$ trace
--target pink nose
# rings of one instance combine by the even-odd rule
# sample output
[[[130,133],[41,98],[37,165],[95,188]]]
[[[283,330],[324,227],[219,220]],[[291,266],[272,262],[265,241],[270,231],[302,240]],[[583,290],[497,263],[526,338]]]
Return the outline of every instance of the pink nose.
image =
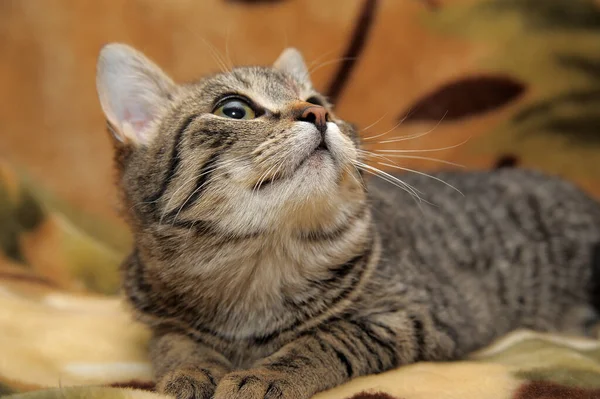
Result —
[[[303,121],[311,123],[315,125],[321,134],[324,134],[327,128],[326,124],[329,118],[328,112],[324,107],[316,105],[310,105],[299,112],[296,118],[299,121]]]

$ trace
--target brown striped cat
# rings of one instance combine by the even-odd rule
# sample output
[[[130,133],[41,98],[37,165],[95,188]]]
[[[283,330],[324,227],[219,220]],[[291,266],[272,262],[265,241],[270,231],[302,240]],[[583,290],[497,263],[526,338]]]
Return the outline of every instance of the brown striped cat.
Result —
[[[304,399],[356,377],[376,373],[414,362],[458,359],[515,328],[582,333],[596,315],[598,276],[593,276],[593,248],[600,240],[600,205],[566,181],[525,170],[501,170],[493,172],[438,173],[433,180],[418,174],[396,177],[378,172],[365,164],[356,128],[337,117],[328,101],[312,87],[302,55],[288,48],[271,67],[241,67],[178,86],[145,56],[123,44],[111,44],[102,49],[98,64],[97,84],[100,101],[115,141],[118,180],[126,214],[135,238],[135,248],[123,265],[124,290],[138,318],[152,327],[150,350],[159,391],[183,398],[252,399]],[[362,171],[378,173],[386,180],[363,181]],[[434,202],[437,206],[414,202],[406,190]]]

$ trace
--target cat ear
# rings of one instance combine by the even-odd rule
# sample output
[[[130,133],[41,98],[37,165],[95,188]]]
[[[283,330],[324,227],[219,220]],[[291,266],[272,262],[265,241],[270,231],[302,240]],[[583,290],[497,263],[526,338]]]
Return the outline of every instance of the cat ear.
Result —
[[[149,127],[169,101],[170,96],[176,89],[175,83],[155,64],[139,52],[124,44],[113,43],[104,46],[100,52],[97,64],[97,75],[96,80],[97,90],[102,109],[110,125],[111,130],[118,140],[125,143],[146,144],[151,140]]]
[[[289,74],[302,83],[306,83],[312,86],[309,75],[309,72],[302,55],[296,48],[286,48],[275,62],[273,66],[274,68]]]

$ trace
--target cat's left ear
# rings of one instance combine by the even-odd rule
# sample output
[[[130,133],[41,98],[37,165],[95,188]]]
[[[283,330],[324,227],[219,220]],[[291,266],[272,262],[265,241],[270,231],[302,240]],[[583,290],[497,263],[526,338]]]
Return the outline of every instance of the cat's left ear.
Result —
[[[312,86],[310,79],[309,72],[302,55],[296,48],[286,48],[281,54],[274,64],[273,67],[292,76],[301,83],[303,83]]]
[[[97,71],[97,90],[102,108],[116,139],[126,144],[141,145],[147,144],[156,132],[152,128],[152,124],[158,117],[168,104],[177,87],[175,83],[154,63],[141,53],[125,44],[113,43],[103,47],[98,58]]]

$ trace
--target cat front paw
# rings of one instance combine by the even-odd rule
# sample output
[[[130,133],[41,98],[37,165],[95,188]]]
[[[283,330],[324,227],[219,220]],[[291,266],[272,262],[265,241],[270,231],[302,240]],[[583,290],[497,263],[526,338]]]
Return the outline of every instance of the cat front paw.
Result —
[[[216,383],[209,370],[201,369],[177,369],[168,373],[161,379],[157,385],[157,391],[174,397],[177,399],[212,399],[216,387]]]
[[[220,382],[217,387],[215,394],[214,399],[303,399],[307,398],[298,384],[288,374],[264,370],[249,370],[227,374]]]

